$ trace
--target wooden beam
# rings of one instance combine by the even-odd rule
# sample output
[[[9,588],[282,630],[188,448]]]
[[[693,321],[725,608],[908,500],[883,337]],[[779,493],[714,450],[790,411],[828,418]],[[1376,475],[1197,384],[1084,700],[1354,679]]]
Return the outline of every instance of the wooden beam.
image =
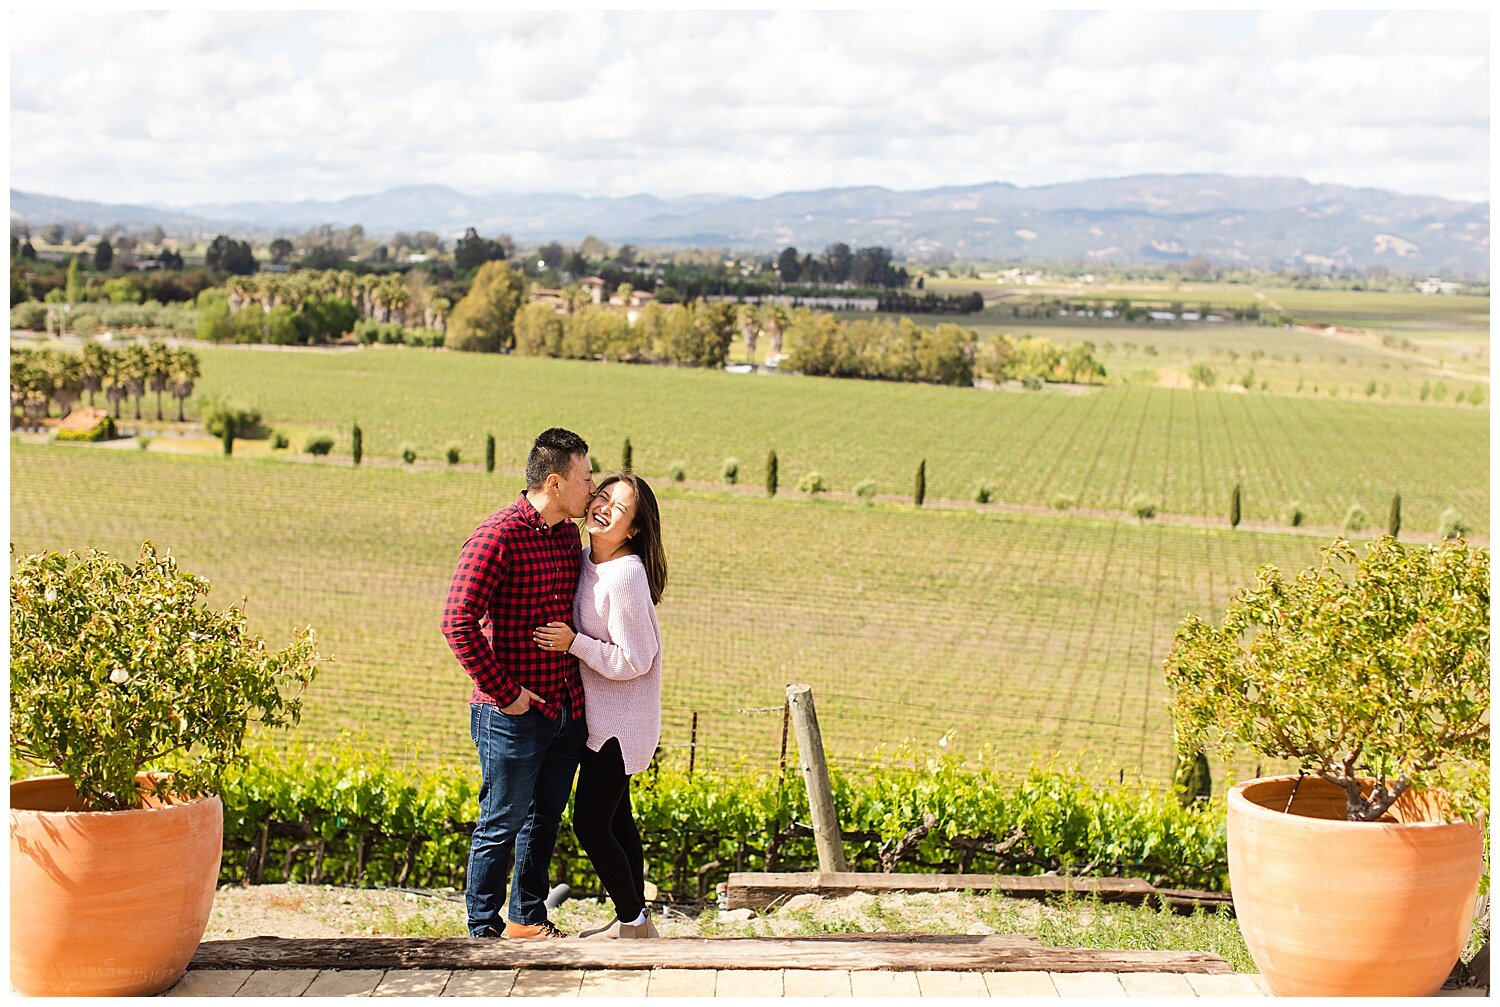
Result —
[[[1142,904],[1156,894],[1156,889],[1144,879],[1052,876],[1012,876],[981,874],[920,874],[841,872],[800,873],[730,873],[727,886],[729,908],[763,908],[776,905],[797,894],[811,893],[826,897],[835,897],[860,892],[876,894],[901,892],[984,891],[998,890],[1007,896],[1033,899],[1055,897],[1066,894],[1097,895],[1104,901]]]
[[[801,769],[808,793],[815,843],[820,871],[846,871],[847,867],[842,842],[842,836],[832,795],[823,745],[810,685],[788,685],[785,691],[798,744]]]
[[[715,969],[898,971],[988,971],[1232,973],[1232,967],[1220,956],[1199,952],[1155,952],[1043,947],[1030,935],[994,936],[889,934],[796,938],[674,938],[655,940],[576,940],[512,942],[501,939],[427,938],[252,939],[201,943],[188,968],[196,970],[219,969],[443,969],[447,970],[704,968]]]

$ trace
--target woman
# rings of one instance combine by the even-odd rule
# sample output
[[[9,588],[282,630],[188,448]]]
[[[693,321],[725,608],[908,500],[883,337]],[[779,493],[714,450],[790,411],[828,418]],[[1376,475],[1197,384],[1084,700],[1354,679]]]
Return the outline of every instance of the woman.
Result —
[[[617,918],[610,925],[581,933],[584,938],[654,938],[660,936],[645,914],[643,849],[630,805],[629,778],[648,766],[659,742],[660,728],[661,642],[655,610],[666,584],[667,566],[660,534],[659,508],[650,486],[637,475],[626,473],[604,479],[589,506],[585,528],[589,534],[573,608],[577,634],[564,623],[552,622],[535,630],[536,643],[545,650],[565,650],[580,659],[588,737],[581,761],[575,797],[574,831],[614,903]]]

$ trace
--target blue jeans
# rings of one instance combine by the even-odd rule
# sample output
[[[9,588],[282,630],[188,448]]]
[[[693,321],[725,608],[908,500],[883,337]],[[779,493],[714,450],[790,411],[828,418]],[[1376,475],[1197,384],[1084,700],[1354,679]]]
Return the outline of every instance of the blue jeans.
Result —
[[[471,704],[471,733],[479,758],[481,771],[480,808],[472,840],[465,888],[469,933],[477,937],[487,928],[504,929],[501,907],[505,903],[506,881],[514,854],[514,875],[507,917],[515,923],[536,924],[547,919],[545,900],[549,890],[549,865],[587,735],[586,723],[564,711],[558,720],[550,720],[535,710],[509,717],[492,704]]]

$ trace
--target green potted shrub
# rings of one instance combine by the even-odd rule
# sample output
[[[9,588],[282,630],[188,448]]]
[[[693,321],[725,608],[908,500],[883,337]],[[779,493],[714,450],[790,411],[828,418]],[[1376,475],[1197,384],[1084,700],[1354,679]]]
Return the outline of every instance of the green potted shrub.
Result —
[[[133,566],[91,549],[85,556],[47,552],[12,560],[10,730],[12,755],[62,774],[11,783],[11,971],[13,987],[28,995],[152,995],[179,980],[207,925],[222,851],[223,809],[218,793],[225,772],[243,761],[242,746],[251,723],[281,728],[298,722],[301,692],[315,676],[318,659],[312,629],[299,630],[291,644],[276,652],[248,632],[239,606],[216,612],[202,603],[210,584],[181,569],[147,541]]]
[[[1249,781],[1232,789],[1228,799],[1229,864],[1237,917],[1252,956],[1278,995],[1430,995],[1442,985],[1468,939],[1482,863],[1483,810],[1489,741],[1489,553],[1457,540],[1434,548],[1404,547],[1387,535],[1370,545],[1362,559],[1342,537],[1321,552],[1320,562],[1289,580],[1269,564],[1232,601],[1220,626],[1190,615],[1178,629],[1164,667],[1181,752],[1207,747],[1227,756],[1237,745],[1301,768],[1298,774]]]

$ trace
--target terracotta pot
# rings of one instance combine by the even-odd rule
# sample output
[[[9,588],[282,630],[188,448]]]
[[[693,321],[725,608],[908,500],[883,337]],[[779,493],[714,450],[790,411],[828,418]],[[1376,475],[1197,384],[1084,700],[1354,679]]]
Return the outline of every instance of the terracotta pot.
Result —
[[[204,932],[213,901],[222,851],[223,809],[218,796],[133,811],[84,812],[68,778],[55,776],[11,783],[11,981],[16,990],[30,996],[152,995],[170,987],[181,977]]]
[[[1251,956],[1274,992],[1282,996],[1427,996],[1437,992],[1457,962],[1470,933],[1482,863],[1483,824],[1443,823],[1444,800],[1442,794],[1406,795],[1378,822],[1346,822],[1344,791],[1317,777],[1303,777],[1289,813],[1285,812],[1297,776],[1256,779],[1231,789],[1228,798],[1228,848],[1231,888],[1238,922]]]

